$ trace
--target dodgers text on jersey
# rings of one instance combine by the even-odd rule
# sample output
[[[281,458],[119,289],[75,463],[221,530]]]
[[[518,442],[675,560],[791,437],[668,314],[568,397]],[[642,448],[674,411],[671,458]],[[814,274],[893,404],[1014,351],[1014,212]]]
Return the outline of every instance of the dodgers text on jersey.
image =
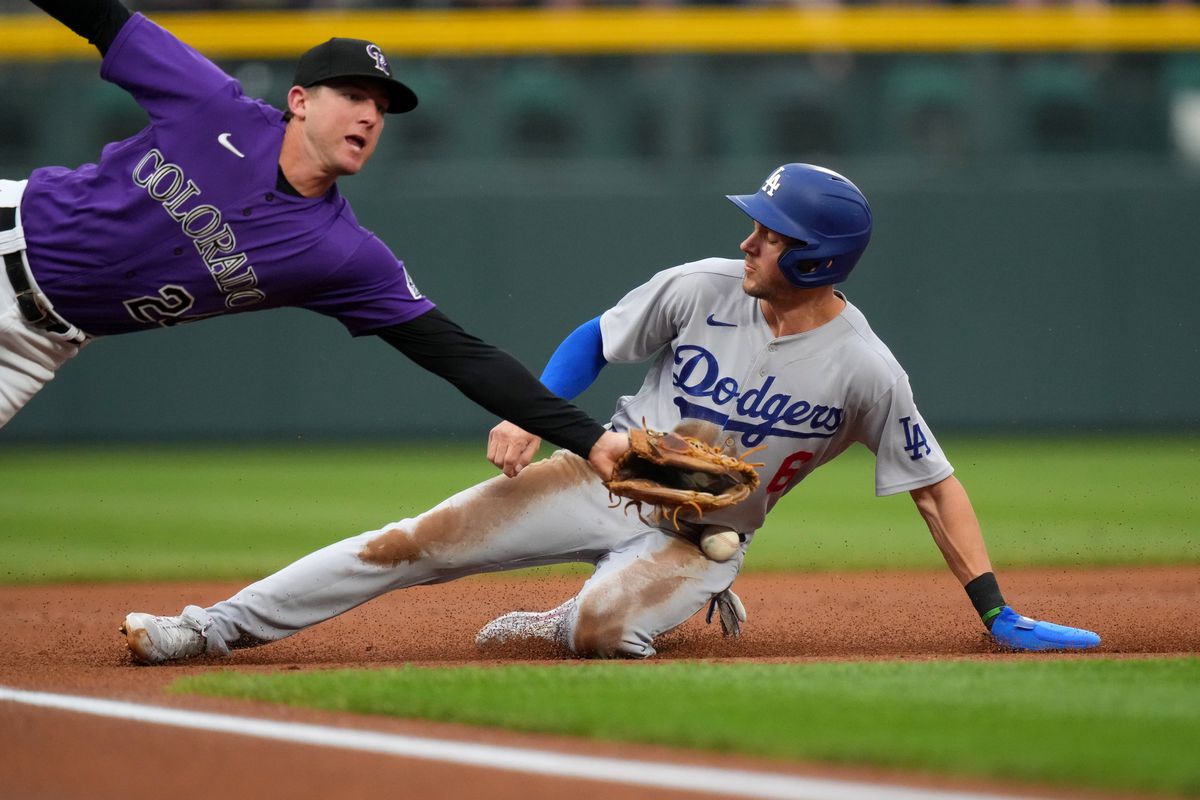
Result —
[[[694,418],[715,423],[727,430],[740,432],[743,446],[757,447],[768,435],[800,439],[830,438],[838,431],[844,419],[844,409],[796,398],[790,394],[770,391],[777,378],[773,375],[766,376],[760,385],[747,388],[741,387],[736,379],[721,375],[720,365],[715,355],[704,347],[696,345],[681,345],[674,352],[674,363],[680,367],[672,376],[675,387],[689,397],[704,398],[707,404],[693,402],[678,396],[674,400],[683,418]]]

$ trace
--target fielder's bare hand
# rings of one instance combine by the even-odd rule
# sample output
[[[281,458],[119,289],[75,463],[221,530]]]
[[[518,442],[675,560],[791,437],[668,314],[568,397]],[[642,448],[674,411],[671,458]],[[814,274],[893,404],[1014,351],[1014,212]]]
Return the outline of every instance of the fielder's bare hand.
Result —
[[[537,436],[508,421],[502,421],[489,432],[487,457],[494,465],[502,470],[506,476],[513,477],[529,464],[538,451],[542,440]]]
[[[487,458],[508,477],[514,477],[530,463],[541,445],[542,439],[507,421],[502,421],[489,432]],[[629,448],[628,434],[620,434],[609,431],[603,434],[592,447],[588,459],[590,465],[602,479],[607,480],[611,477],[616,462]]]
[[[610,480],[617,462],[623,454],[629,450],[630,444],[628,434],[606,431],[593,446],[589,454],[588,460],[594,471],[605,481]]]

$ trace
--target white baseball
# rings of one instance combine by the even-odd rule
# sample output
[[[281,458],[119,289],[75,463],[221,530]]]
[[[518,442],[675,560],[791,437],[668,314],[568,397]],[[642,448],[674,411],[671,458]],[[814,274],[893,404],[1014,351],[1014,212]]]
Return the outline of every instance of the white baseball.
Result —
[[[726,528],[712,528],[702,534],[700,540],[700,547],[706,557],[715,562],[725,562],[736,553],[740,546],[740,538],[737,532]]]

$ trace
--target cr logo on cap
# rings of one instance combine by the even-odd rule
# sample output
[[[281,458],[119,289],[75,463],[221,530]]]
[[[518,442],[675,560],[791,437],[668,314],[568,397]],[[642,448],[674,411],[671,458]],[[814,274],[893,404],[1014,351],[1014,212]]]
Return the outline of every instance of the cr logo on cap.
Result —
[[[383,53],[378,46],[372,43],[366,47],[366,52],[375,61],[375,68],[379,70],[390,77],[391,75],[387,60]]]

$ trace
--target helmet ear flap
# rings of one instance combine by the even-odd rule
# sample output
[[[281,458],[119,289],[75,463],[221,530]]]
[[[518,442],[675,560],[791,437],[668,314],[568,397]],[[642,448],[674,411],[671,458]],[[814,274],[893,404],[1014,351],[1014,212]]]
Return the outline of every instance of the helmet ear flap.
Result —
[[[834,259],[829,257],[819,258],[812,258],[811,252],[804,252],[807,247],[805,242],[796,247],[787,248],[779,257],[778,266],[788,281],[797,286],[804,287],[810,287],[821,284],[816,282],[822,277],[820,272],[832,269]]]

